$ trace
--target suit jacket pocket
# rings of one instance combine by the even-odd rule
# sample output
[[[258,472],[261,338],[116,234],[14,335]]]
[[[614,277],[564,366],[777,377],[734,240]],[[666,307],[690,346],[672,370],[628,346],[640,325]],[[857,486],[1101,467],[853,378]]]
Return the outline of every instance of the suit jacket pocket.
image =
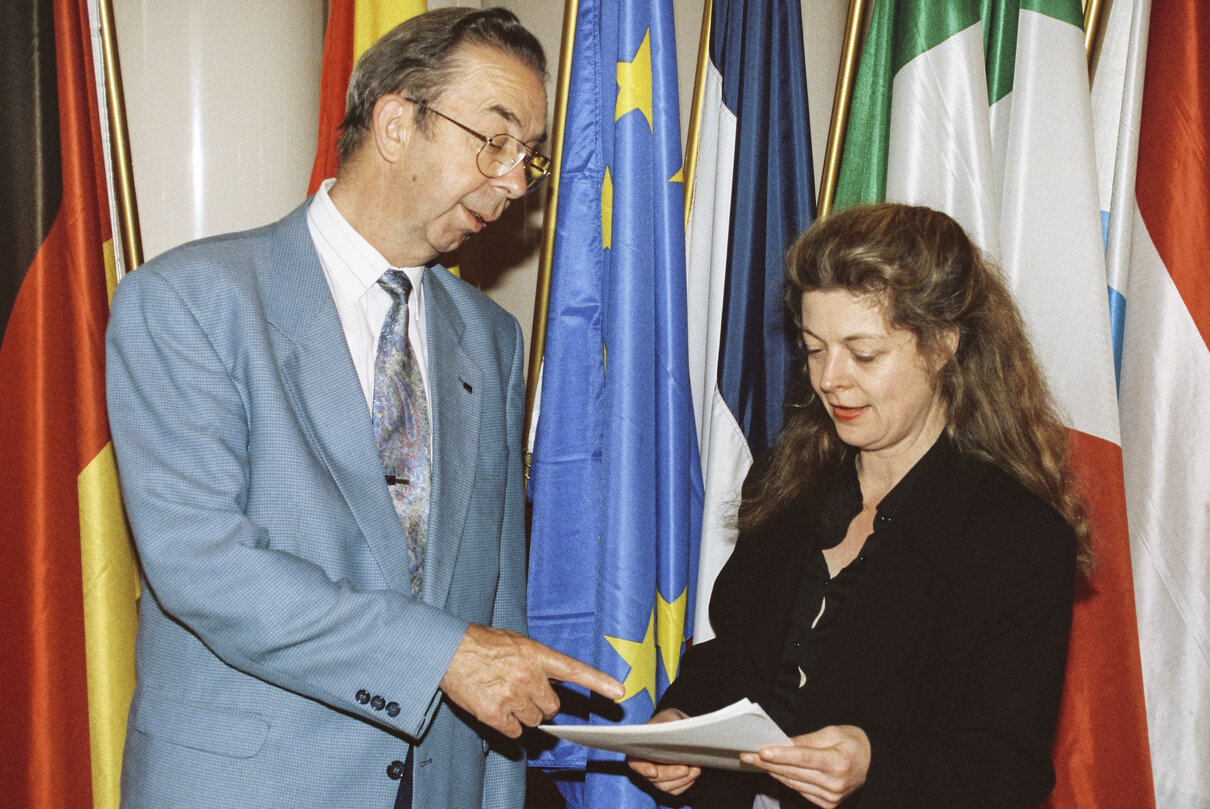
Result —
[[[235,758],[251,758],[263,747],[271,726],[270,722],[259,714],[216,707],[195,702],[187,702],[162,694],[144,691],[139,695],[132,721],[136,729],[169,742],[189,748]]]

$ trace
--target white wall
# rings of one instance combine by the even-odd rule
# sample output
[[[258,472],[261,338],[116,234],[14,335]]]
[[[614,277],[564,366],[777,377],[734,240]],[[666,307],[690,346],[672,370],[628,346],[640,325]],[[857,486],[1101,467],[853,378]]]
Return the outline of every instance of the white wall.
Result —
[[[198,3],[157,0],[113,0],[145,257],[150,258],[177,244],[202,236],[263,224],[280,217],[297,205],[305,194],[316,142],[319,80],[325,10],[323,0],[208,0]]]

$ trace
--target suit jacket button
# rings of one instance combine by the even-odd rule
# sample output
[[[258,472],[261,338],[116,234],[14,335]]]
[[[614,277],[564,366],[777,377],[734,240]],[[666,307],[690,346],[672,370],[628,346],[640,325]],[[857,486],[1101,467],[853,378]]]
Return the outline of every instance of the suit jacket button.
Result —
[[[394,760],[387,766],[387,774],[390,779],[395,780],[399,780],[403,777],[405,766],[403,762],[398,760]]]
[[[400,711],[400,706],[395,702],[389,702],[385,707],[387,715],[393,718],[399,715]]]
[[[370,706],[373,710],[378,711],[382,710],[385,705],[385,699],[379,695],[374,695],[370,701]]]
[[[356,693],[355,698],[358,703],[364,705],[369,703],[371,697],[369,691],[362,689]]]

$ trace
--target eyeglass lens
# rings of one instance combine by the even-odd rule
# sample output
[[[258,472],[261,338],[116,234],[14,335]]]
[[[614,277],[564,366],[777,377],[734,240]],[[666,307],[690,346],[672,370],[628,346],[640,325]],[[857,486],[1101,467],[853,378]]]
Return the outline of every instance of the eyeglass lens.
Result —
[[[536,153],[530,156],[524,145],[517,138],[501,133],[487,139],[477,156],[477,161],[482,174],[491,177],[503,176],[524,160],[527,185],[527,190],[533,190],[546,178],[549,161],[542,155]]]

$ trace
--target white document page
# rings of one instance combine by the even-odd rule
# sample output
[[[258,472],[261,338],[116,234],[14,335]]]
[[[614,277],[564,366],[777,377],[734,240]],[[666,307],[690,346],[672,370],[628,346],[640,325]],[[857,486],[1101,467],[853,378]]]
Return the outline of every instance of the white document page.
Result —
[[[690,764],[729,770],[755,770],[739,761],[739,752],[754,752],[767,745],[793,746],[789,738],[759,705],[743,699],[715,712],[685,719],[653,724],[631,725],[540,725],[539,729],[558,737],[587,746],[655,761]]]

